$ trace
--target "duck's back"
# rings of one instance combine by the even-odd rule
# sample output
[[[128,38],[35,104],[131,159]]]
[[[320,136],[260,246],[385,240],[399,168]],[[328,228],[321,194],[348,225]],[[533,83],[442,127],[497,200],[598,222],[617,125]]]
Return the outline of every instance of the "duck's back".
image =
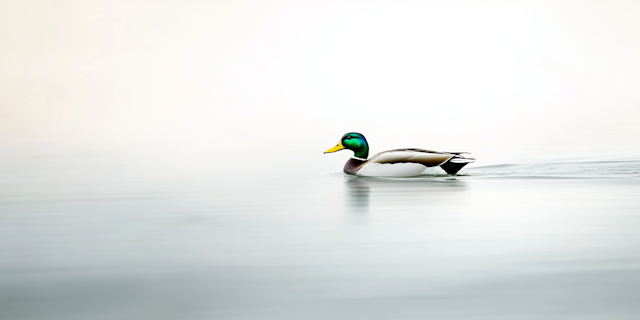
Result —
[[[358,165],[357,174],[367,176],[407,177],[408,176],[414,176],[424,174],[426,169],[430,167],[436,167],[444,165],[454,158],[465,159],[457,153],[442,152],[420,149],[396,149],[378,153],[369,160]],[[432,173],[446,173],[438,168],[437,171]]]
[[[392,150],[381,152],[372,157],[369,161],[371,163],[387,164],[410,163],[416,163],[428,167],[438,166],[452,158],[455,155],[435,151],[420,149],[396,149]]]

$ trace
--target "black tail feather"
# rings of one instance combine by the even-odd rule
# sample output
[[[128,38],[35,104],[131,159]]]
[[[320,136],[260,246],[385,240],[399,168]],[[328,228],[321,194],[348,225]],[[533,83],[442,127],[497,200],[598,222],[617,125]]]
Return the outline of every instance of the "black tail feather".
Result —
[[[465,166],[469,163],[452,163],[451,161],[447,161],[447,162],[439,166],[449,174],[455,174]]]

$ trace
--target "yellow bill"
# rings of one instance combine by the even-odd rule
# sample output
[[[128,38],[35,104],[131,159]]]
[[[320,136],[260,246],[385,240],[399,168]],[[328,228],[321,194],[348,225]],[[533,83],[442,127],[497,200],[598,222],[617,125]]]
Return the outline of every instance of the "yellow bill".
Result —
[[[336,146],[330,149],[325,151],[324,153],[332,153],[344,149],[344,145],[343,147],[341,140]]]

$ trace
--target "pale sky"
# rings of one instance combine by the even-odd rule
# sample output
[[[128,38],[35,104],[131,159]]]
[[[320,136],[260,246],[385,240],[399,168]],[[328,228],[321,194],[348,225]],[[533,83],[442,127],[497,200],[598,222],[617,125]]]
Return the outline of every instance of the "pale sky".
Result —
[[[33,140],[62,144],[172,148],[179,150],[236,149],[239,141],[252,141],[257,152],[284,146],[306,154],[330,148],[347,131],[359,131],[366,135],[375,151],[401,147],[470,151],[489,158],[512,153],[526,155],[541,152],[564,154],[596,152],[631,155],[640,153],[640,3],[631,1],[162,1],[0,1],[0,142],[18,144]]]

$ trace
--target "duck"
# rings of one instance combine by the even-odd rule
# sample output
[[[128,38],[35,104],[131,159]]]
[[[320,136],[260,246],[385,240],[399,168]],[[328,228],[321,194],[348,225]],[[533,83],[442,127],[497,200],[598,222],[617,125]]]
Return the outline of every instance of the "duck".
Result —
[[[444,152],[413,148],[399,149],[395,149],[381,152],[368,159],[369,151],[369,145],[364,135],[356,132],[345,133],[336,146],[325,151],[324,154],[337,152],[344,150],[350,150],[355,153],[345,164],[343,170],[347,174],[377,177],[409,177],[424,174],[427,169],[433,167],[442,169],[437,173],[455,175],[466,165],[475,161],[475,159],[462,156],[462,154],[468,154],[468,152]],[[431,174],[434,170],[429,170]]]

